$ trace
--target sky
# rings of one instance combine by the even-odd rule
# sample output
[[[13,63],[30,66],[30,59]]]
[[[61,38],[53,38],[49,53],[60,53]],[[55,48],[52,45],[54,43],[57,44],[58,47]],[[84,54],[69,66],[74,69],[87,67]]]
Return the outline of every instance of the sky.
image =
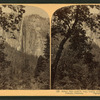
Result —
[[[90,12],[96,14],[100,13],[99,12],[99,10],[98,10],[94,8],[95,9],[90,8]]]
[[[40,8],[31,6],[27,6],[25,7],[26,13],[25,12],[24,17],[26,15],[37,14],[43,17],[48,18],[49,17],[47,13],[48,12],[46,12]]]

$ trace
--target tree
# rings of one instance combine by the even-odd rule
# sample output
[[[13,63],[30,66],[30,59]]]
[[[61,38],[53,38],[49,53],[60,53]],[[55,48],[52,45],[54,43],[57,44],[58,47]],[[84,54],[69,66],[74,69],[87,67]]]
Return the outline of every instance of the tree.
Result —
[[[24,12],[25,14],[24,6],[20,5],[3,5],[1,6],[0,7],[0,26],[3,30],[4,33],[5,31],[7,35],[9,31],[11,33],[13,34],[14,37],[14,32],[15,30],[20,31],[20,23],[22,19]],[[1,77],[0,82],[1,80],[0,88],[6,89],[9,87],[6,87],[10,84],[9,81],[10,77],[13,77],[10,75],[11,71],[10,73],[11,62],[6,60],[6,56],[7,56],[4,52],[4,48],[5,48],[4,44],[5,40],[4,42],[4,37],[1,36],[0,39],[0,72],[1,70],[0,75]],[[11,10],[11,12],[9,13],[4,12],[3,9],[4,8],[6,8]],[[7,71],[9,72],[6,72]]]
[[[7,74],[10,72],[7,73],[6,71],[8,68],[9,65],[10,67],[10,61],[6,61],[6,56],[7,56],[4,52],[4,47],[5,49],[4,45],[4,41],[1,37],[0,40],[0,78],[1,76],[0,81],[0,89],[5,89],[7,86],[5,82],[6,81],[10,81],[7,79],[10,79],[6,76],[5,78],[5,74]]]
[[[21,22],[24,12],[25,14],[24,6],[22,5],[2,5],[0,8],[0,25],[3,29],[4,30],[7,32],[12,32],[16,30],[19,31],[20,30],[19,23]],[[12,11],[9,13],[3,12],[3,8],[9,9]]]
[[[50,38],[48,33],[46,36],[45,46],[44,51],[44,56],[39,56],[37,63],[37,65],[35,69],[35,77],[38,82],[43,84],[42,89],[44,88],[48,89],[49,87],[49,80],[48,76],[50,76],[49,73],[49,62],[50,58],[49,60],[50,50],[50,44],[49,46],[50,42]]]
[[[78,5],[76,6],[64,7],[58,10],[53,14],[52,23],[51,31],[52,33],[52,38],[57,38],[56,35],[59,34],[63,37],[63,38],[60,43],[58,47],[58,52],[57,50],[56,56],[53,63],[52,64],[52,68],[51,79],[52,83],[51,81],[52,89],[54,84],[56,72],[58,65],[60,59],[64,48],[64,46],[68,40],[70,40],[72,44],[71,45],[72,48],[75,49],[79,50],[78,54],[76,55],[79,57],[83,57],[85,54],[85,61],[87,61],[86,58],[87,60],[87,55],[91,56],[89,59],[91,59],[92,61],[92,55],[91,54],[89,50],[92,48],[86,43],[88,39],[85,34],[87,33],[86,29],[84,29],[84,25],[88,25],[87,26],[91,31],[92,32],[98,32],[100,23],[99,22],[99,15],[95,15],[96,17],[95,19],[92,12],[91,14],[90,8],[91,9],[96,9],[100,10],[100,6],[96,5],[89,6],[83,5]],[[75,43],[77,39],[79,39],[79,41],[82,41],[82,42],[79,42],[78,46],[77,43],[75,46]],[[79,48],[76,47],[80,46],[79,47]],[[97,21],[98,19],[98,23]],[[80,33],[80,37],[79,35]],[[76,39],[74,38],[78,38]]]
[[[49,57],[50,53],[50,38],[48,33],[46,36],[46,40],[44,52],[44,55],[47,60],[49,60],[50,55]]]

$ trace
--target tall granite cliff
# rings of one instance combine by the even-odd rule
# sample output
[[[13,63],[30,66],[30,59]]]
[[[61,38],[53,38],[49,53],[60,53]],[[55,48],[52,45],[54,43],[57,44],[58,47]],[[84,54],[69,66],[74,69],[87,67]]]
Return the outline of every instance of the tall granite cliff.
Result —
[[[12,35],[12,33],[7,33],[2,30],[2,27],[0,31],[0,36],[4,36],[3,37],[8,44],[12,47],[16,49],[18,51],[22,51],[22,52],[27,54],[32,55],[39,57],[41,54],[42,56],[45,54],[43,54],[45,46],[46,37],[47,33],[48,35],[50,30],[49,19],[47,18],[42,18],[41,16],[37,15],[29,15],[24,17],[20,26],[21,28],[20,32],[15,31]],[[14,37],[13,35],[14,33]]]
[[[23,33],[22,38],[22,47],[21,49],[22,51],[28,53],[26,54],[31,54],[36,56],[40,56],[41,54],[43,57],[43,53],[45,46],[45,44],[44,46],[46,39],[46,35],[49,34],[49,29],[50,31],[49,24],[49,19],[47,19],[43,18],[38,15],[29,15],[31,16],[26,16],[24,19],[22,29],[22,35]]]

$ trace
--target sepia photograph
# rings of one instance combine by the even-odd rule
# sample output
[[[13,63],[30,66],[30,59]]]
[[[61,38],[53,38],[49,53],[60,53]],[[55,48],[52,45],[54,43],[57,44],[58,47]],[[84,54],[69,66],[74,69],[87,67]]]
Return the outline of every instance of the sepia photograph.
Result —
[[[36,3],[31,4],[27,3],[18,4],[13,3],[5,4],[1,3],[0,6],[0,96],[100,96],[100,38],[100,4],[65,4],[67,3],[61,4],[53,4],[49,3],[47,4],[43,3],[43,4]]]
[[[48,14],[43,10],[40,8],[31,6],[17,5],[9,5],[5,4],[7,5],[0,5],[0,89],[3,90],[34,90],[49,89],[50,87],[50,76],[49,55],[50,48],[49,47],[49,42],[50,23]]]
[[[60,8],[55,11],[52,16],[51,27],[51,87],[52,89],[69,90],[100,90],[100,5],[70,5],[72,6],[68,6]]]

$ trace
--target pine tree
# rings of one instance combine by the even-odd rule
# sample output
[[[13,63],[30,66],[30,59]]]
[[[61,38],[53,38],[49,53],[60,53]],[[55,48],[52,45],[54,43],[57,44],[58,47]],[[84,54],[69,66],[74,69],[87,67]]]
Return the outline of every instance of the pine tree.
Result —
[[[44,54],[45,58],[49,60],[50,54],[50,38],[48,33],[46,36],[46,40],[45,45]]]
[[[41,56],[38,58],[37,65],[35,70],[35,77],[37,81],[40,83],[42,83],[43,85],[42,88],[44,89],[44,88],[47,88],[48,89],[49,88],[49,79],[48,78],[50,72],[49,73],[50,37],[49,37],[49,34],[47,34],[47,36],[46,36],[46,41],[45,42],[44,56]],[[43,84],[44,83],[44,84]]]

